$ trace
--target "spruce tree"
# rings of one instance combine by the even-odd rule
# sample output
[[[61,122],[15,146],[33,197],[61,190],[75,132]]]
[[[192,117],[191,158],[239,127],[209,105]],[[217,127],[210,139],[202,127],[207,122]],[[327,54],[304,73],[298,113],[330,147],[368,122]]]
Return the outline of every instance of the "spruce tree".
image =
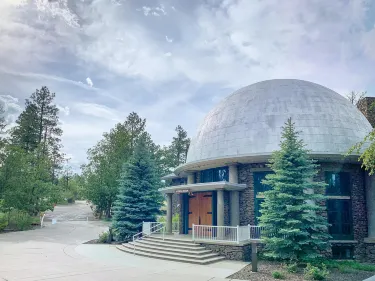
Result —
[[[317,173],[318,166],[315,160],[310,159],[302,139],[299,138],[299,132],[296,131],[295,126],[290,117],[283,128],[282,137],[279,151],[275,151],[272,155],[269,166],[274,173],[267,175],[263,183],[270,186],[271,190],[263,192],[265,199],[261,206],[261,210],[260,225],[264,227],[264,231],[262,232],[265,245],[265,255],[272,258],[284,260],[297,261],[307,261],[320,257],[324,251],[328,250],[329,244],[328,223],[326,218],[321,215],[325,211],[324,198],[325,183],[314,181],[314,177]]]
[[[142,137],[137,141],[133,155],[129,162],[124,164],[119,183],[119,194],[114,206],[113,224],[113,228],[119,240],[125,241],[131,240],[133,235],[139,232],[143,221],[156,221],[156,217],[159,213],[162,200],[162,195],[157,191],[161,184],[159,177],[156,172],[155,164],[149,147],[145,137]]]

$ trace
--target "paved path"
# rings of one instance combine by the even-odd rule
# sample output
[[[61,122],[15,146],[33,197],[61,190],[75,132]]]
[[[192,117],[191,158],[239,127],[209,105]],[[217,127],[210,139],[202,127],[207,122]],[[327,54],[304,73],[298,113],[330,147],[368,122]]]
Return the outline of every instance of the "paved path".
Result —
[[[99,233],[107,229],[107,225],[100,221],[87,220],[87,216],[91,216],[90,208],[82,201],[68,206],[56,207],[54,212],[48,215],[48,218],[57,217],[57,224],[52,225],[47,219],[45,228],[22,232],[9,233],[0,235],[0,280],[6,280],[11,281],[15,280],[32,281],[40,280],[67,281],[83,281],[87,280],[100,281],[134,280],[141,281],[145,280],[162,281],[174,280],[213,281],[221,280],[244,267],[246,263],[224,261],[212,265],[204,266],[157,260],[131,255],[121,252],[111,245],[103,245],[81,244],[86,241],[97,238]]]

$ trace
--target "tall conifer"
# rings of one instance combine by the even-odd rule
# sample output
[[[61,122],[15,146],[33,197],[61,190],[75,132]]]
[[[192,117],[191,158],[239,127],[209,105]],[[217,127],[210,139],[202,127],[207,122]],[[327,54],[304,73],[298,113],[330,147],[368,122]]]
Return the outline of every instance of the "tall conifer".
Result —
[[[312,180],[316,174],[318,166],[314,160],[310,159],[302,139],[299,138],[299,132],[296,131],[294,123],[289,118],[283,129],[280,150],[273,153],[269,166],[275,173],[267,175],[263,183],[271,186],[271,190],[264,192],[265,199],[262,205],[260,221],[260,225],[264,227],[265,255],[276,259],[301,261],[314,259],[321,256],[324,251],[328,249],[329,245],[328,223],[326,218],[321,215],[325,209],[323,201],[325,198],[324,194],[325,186],[325,182],[316,182]]]
[[[156,217],[159,213],[162,200],[162,197],[158,190],[161,185],[160,179],[156,172],[156,167],[145,136],[140,138],[136,144],[134,153],[130,161],[124,164],[119,183],[119,195],[114,207],[113,226],[116,234],[120,240],[130,240],[133,235],[140,231],[141,227],[143,221],[156,221]]]

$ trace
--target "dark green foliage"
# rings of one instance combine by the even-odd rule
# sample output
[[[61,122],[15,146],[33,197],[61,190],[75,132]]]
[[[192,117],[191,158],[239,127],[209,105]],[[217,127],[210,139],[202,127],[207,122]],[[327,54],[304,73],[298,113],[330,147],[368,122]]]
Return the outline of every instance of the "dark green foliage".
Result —
[[[304,271],[304,278],[307,280],[324,280],[329,275],[329,271],[327,269],[326,265],[322,264],[320,267],[314,266],[309,263],[308,262],[307,266]]]
[[[139,233],[143,221],[156,221],[156,217],[159,213],[162,200],[162,195],[157,191],[160,186],[160,179],[156,172],[156,167],[149,147],[146,142],[146,138],[143,137],[137,142],[134,153],[130,161],[124,164],[118,187],[120,191],[114,206],[113,225],[117,238],[122,241],[132,239],[132,235]]]
[[[273,271],[272,274],[273,278],[276,279],[285,279],[286,277],[284,273],[279,271]]]
[[[321,213],[325,208],[321,206],[321,202],[325,197],[322,195],[325,188],[325,183],[321,182],[315,182],[312,180],[317,173],[318,166],[315,161],[309,158],[308,152],[304,147],[303,141],[299,138],[291,119],[288,119],[283,129],[282,138],[280,145],[280,150],[274,152],[270,161],[269,167],[273,170],[274,174],[267,175],[263,183],[272,187],[272,189],[264,192],[265,199],[262,205],[260,221],[260,225],[265,227],[264,233],[265,251],[265,256],[281,260],[298,261],[304,261],[314,259],[321,256],[321,252],[327,250],[329,246],[328,224],[326,218],[322,217]]]

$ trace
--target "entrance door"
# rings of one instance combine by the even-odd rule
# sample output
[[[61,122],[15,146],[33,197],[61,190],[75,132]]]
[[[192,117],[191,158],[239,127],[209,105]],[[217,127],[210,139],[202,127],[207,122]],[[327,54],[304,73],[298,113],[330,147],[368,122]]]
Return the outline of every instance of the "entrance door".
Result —
[[[193,195],[189,197],[189,234],[191,234],[192,226],[193,224],[200,225],[212,225],[212,192],[200,192]]]

